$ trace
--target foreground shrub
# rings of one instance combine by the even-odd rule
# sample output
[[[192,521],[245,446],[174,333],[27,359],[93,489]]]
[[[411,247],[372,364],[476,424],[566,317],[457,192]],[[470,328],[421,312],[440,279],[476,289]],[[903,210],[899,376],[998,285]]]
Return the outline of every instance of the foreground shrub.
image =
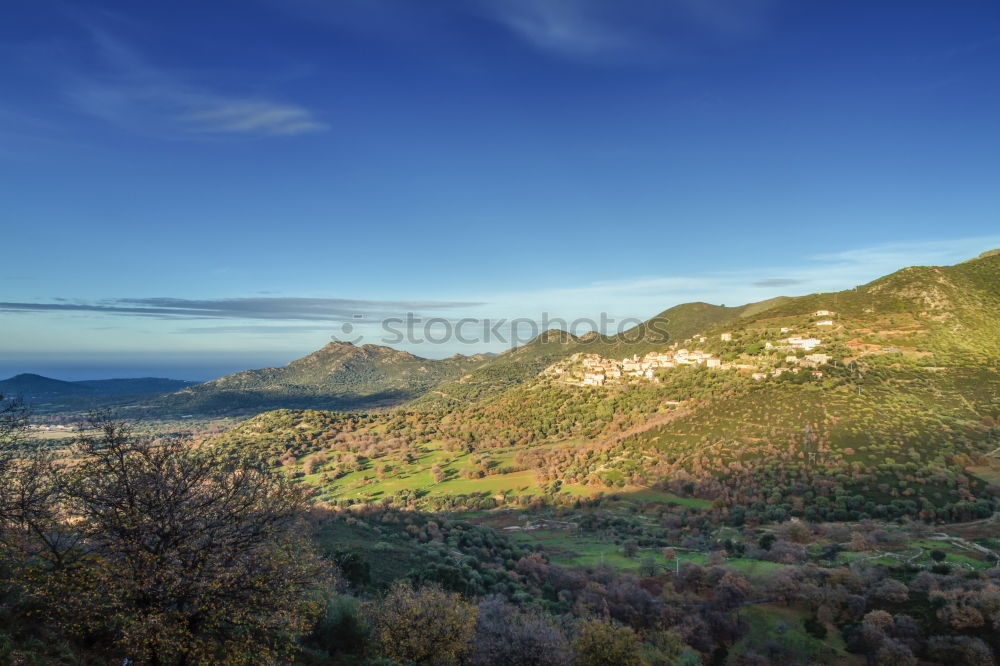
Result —
[[[361,615],[360,603],[353,597],[345,595],[336,595],[330,600],[307,641],[310,646],[318,648],[329,655],[346,654],[360,654],[364,652],[369,638],[369,632]]]
[[[574,665],[579,666],[607,666],[613,664],[617,666],[648,666],[644,656],[641,643],[634,631],[629,627],[619,625],[603,619],[592,618],[580,622],[575,639],[572,644],[574,652]]]
[[[365,604],[364,610],[372,630],[372,640],[379,654],[401,663],[446,665],[459,663],[469,652],[477,618],[477,607],[463,600],[459,594],[445,591],[434,585],[415,589],[409,582],[397,581],[381,599]]]
[[[522,612],[512,605],[497,599],[489,599],[480,604],[474,646],[473,663],[479,666],[568,666],[570,662],[570,646],[564,633],[551,617]]]

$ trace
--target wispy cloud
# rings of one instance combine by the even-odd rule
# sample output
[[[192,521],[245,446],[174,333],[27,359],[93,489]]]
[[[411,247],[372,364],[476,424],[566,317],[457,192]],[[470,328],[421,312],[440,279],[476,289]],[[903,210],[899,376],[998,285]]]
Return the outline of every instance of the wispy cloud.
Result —
[[[1000,235],[965,238],[956,238],[928,241],[913,241],[892,243],[816,255],[813,259],[817,261],[845,265],[862,265],[884,267],[890,266],[933,265],[946,265],[973,258],[982,252],[1000,247]]]
[[[372,317],[395,316],[408,312],[435,311],[484,305],[480,302],[464,301],[405,300],[397,301],[289,297],[267,298],[189,299],[165,297],[108,299],[96,302],[68,302],[64,299],[52,299],[53,302],[0,302],[0,312],[38,312],[61,313],[78,312],[172,319],[217,319],[326,321],[339,322]]]
[[[292,325],[261,325],[247,324],[245,325],[226,325],[195,327],[188,327],[181,329],[180,333],[197,335],[208,334],[220,334],[224,335],[239,334],[249,334],[283,336],[313,332],[328,332],[332,330],[330,325],[312,325],[308,324]]]
[[[732,305],[754,302],[781,295],[792,296],[849,289],[905,267],[916,265],[951,265],[974,257],[986,250],[1000,247],[1000,235],[932,241],[886,244],[803,257],[796,261],[780,265],[763,264],[753,269],[737,271],[714,271],[688,275],[664,275],[642,276],[557,288],[491,294],[481,300],[489,302],[492,310],[515,316],[528,316],[544,312],[566,317],[593,316],[605,312],[621,317],[644,319],[677,304],[696,301]],[[796,276],[792,278],[763,277],[771,275]]]
[[[139,53],[105,31],[91,27],[89,31],[98,56],[96,68],[71,72],[65,76],[65,94],[76,106],[85,112],[126,128],[146,132],[195,135],[200,134],[231,134],[285,136],[325,131],[329,127],[310,110],[296,104],[254,95],[236,95],[221,93],[208,87],[191,83],[170,71],[147,62]]]
[[[476,5],[481,15],[497,23],[536,48],[558,55],[576,59],[655,57],[667,55],[683,55],[709,42],[759,35],[769,25],[777,0],[625,0],[617,3],[604,0],[479,0]]]
[[[328,127],[314,118],[312,113],[301,108],[264,101],[234,100],[226,100],[217,103],[206,109],[190,113],[180,119],[203,131],[226,132],[259,132],[281,135],[299,134],[324,130]]]
[[[499,23],[527,42],[541,49],[572,57],[587,57],[614,52],[630,51],[639,46],[639,42],[627,27],[610,22],[596,11],[598,7],[592,3],[575,0],[564,1],[534,0],[503,0],[499,2],[484,2],[482,6],[484,15]]]
[[[462,20],[470,19],[495,25],[537,51],[569,60],[606,63],[651,61],[686,58],[702,48],[762,34],[772,25],[780,0],[438,0],[434,3],[417,3],[410,0],[342,0],[333,3],[322,0],[267,0],[277,8],[308,20],[396,39],[432,34],[439,29],[461,30]]]

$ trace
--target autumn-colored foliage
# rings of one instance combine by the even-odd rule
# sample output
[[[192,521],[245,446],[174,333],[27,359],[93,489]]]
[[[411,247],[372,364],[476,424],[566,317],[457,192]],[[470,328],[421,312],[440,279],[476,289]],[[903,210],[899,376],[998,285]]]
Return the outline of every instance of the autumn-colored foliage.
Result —
[[[648,662],[642,652],[641,643],[633,629],[600,618],[593,618],[581,621],[573,646],[576,666],[605,666],[612,664],[619,666],[646,666]]]
[[[48,624],[61,635],[102,647],[109,657],[155,664],[192,663],[244,663],[251,659],[272,661],[295,650],[297,637],[308,630],[318,610],[310,591],[327,580],[324,568],[304,540],[296,536],[296,521],[309,497],[301,489],[257,461],[180,441],[154,441],[137,435],[128,424],[101,417],[94,420],[100,436],[81,440],[72,465],[44,453],[24,454],[11,464],[15,473],[4,475],[0,488],[3,504],[3,538],[7,559],[13,562],[14,581],[36,621]]]
[[[373,642],[381,655],[402,663],[445,665],[460,663],[470,649],[476,623],[477,608],[456,593],[446,591],[436,586],[415,588],[407,582],[399,581],[382,597],[365,605],[366,614],[372,627]]]

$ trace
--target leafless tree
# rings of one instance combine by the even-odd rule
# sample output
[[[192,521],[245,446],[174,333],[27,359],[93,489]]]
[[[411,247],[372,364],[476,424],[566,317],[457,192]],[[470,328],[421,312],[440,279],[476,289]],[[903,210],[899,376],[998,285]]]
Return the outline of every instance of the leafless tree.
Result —
[[[324,569],[302,538],[296,536],[296,520],[306,506],[308,493],[269,466],[265,460],[180,440],[158,441],[139,435],[130,424],[99,413],[90,422],[97,435],[84,437],[74,446],[71,460],[59,460],[50,454],[30,452],[12,461],[19,475],[4,488],[15,492],[7,518],[8,547],[17,540],[23,558],[49,565],[25,567],[25,592],[45,609],[45,618],[65,631],[110,637],[124,656],[155,664],[200,662],[221,656],[259,655],[275,657],[292,648],[295,636],[307,630],[316,602],[308,593],[324,578]]]

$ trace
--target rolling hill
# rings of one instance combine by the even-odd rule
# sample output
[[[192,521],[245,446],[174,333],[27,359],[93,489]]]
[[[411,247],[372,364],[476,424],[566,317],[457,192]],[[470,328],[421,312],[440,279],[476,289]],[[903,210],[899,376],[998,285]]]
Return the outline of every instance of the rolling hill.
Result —
[[[458,355],[440,360],[425,359],[388,347],[368,344],[360,346],[347,342],[331,342],[321,349],[282,367],[242,371],[184,389],[156,400],[150,408],[156,411],[228,414],[237,411],[257,411],[287,407],[337,409],[368,408],[395,405],[414,398],[446,379],[458,376],[490,361],[490,356],[482,354],[467,356]]]
[[[733,330],[758,329],[800,323],[802,315],[825,310],[834,312],[835,330],[853,332],[860,342],[906,347],[916,351],[935,354],[954,363],[978,364],[1000,357],[1000,259],[1000,253],[993,251],[954,266],[906,268],[850,290],[785,299],[774,306],[733,323]],[[719,328],[714,327],[706,332],[712,333]]]

